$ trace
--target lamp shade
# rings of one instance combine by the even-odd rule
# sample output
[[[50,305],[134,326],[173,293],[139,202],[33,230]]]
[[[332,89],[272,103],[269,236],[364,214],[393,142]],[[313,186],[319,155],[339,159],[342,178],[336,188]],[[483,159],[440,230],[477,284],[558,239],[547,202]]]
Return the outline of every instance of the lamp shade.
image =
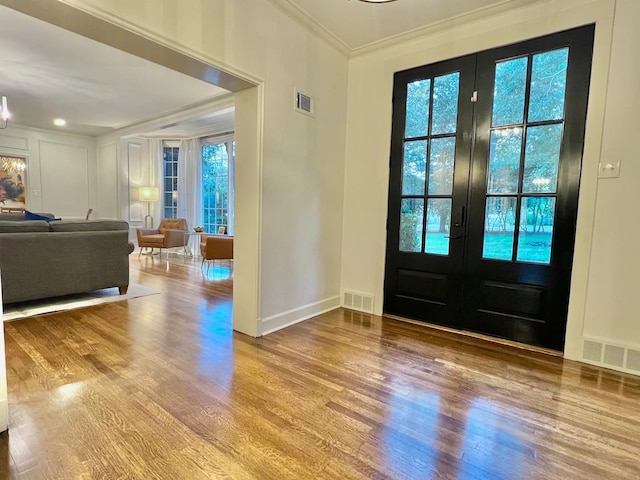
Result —
[[[151,202],[158,201],[159,195],[159,189],[156,187],[138,187],[138,200],[140,201]]]

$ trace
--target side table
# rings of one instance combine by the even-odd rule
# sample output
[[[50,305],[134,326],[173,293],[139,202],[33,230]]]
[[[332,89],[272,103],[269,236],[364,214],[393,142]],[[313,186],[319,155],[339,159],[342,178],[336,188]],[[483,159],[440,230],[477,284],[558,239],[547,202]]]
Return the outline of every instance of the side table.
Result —
[[[203,235],[206,235],[206,232],[194,232],[184,231],[184,253],[185,257],[197,257],[199,250],[198,246],[199,242],[199,238]],[[191,243],[191,239],[195,237],[198,240],[195,246],[195,255],[193,252],[190,245]]]

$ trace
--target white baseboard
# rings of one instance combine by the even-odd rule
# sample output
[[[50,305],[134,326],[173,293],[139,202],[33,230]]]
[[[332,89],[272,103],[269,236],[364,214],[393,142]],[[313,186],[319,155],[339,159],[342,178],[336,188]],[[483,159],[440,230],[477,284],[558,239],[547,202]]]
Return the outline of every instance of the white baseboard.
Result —
[[[335,296],[312,303],[272,316],[260,320],[259,335],[263,336],[319,315],[341,307],[341,296]]]

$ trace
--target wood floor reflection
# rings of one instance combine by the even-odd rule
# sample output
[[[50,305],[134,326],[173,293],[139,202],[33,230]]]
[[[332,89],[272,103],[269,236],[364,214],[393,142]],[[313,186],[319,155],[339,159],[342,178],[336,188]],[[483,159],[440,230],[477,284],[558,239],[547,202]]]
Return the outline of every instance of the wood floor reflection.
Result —
[[[0,478],[31,479],[413,479],[640,479],[640,379],[542,355],[387,319],[338,310],[257,340],[231,332],[232,268],[219,262],[203,273],[198,262],[176,258],[170,260],[131,256],[132,281],[162,291],[159,295],[16,321],[5,324],[10,408],[10,432],[0,435]]]

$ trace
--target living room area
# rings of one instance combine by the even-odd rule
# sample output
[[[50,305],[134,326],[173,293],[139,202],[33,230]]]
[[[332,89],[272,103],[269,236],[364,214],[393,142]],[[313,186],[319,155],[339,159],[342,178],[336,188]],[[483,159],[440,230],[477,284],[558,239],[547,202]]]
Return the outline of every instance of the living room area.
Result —
[[[232,244],[234,229],[234,95],[229,91],[1,6],[0,14],[7,27],[0,35],[10,47],[1,56],[6,67],[2,94],[7,118],[0,132],[2,233],[31,232],[33,244],[3,244],[3,283],[15,287],[5,292],[5,303],[25,302],[111,287],[107,295],[128,294],[128,257],[133,246],[138,247],[138,232],[147,229],[156,234],[164,219],[183,219],[185,223],[171,249],[146,249],[149,256],[131,256],[132,261],[159,261],[188,264],[202,259],[202,275],[207,276],[211,261],[224,259],[229,279],[234,269],[229,248],[207,247],[206,234],[211,233]],[[50,272],[31,280],[23,259],[28,257],[38,270]],[[91,265],[95,282],[78,276],[83,264]],[[60,244],[44,232],[73,232]],[[96,237],[119,237],[112,244],[97,245]],[[113,279],[107,274],[112,264],[120,264],[120,273]],[[57,219],[45,225],[33,212]],[[24,216],[25,209],[33,226],[26,222],[7,222]],[[58,273],[60,264],[66,264],[64,275]],[[9,242],[12,236],[4,236],[0,241]],[[151,197],[139,194],[152,191]]]
[[[202,337],[221,355],[221,346],[230,345],[233,334],[233,237],[235,229],[235,93],[1,6],[0,19],[5,26],[0,38],[8,47],[0,56],[5,69],[1,94],[6,100],[2,110],[8,117],[0,129],[0,256],[6,343],[9,400],[0,386],[0,408],[11,411],[10,432],[1,437],[0,456],[13,452],[6,462],[0,462],[0,477],[31,469],[40,454],[32,450],[19,458],[13,448],[27,438],[21,418],[29,401],[20,393],[25,378],[19,373],[23,346],[18,340],[28,323],[42,334],[67,335],[70,318],[104,318],[109,326],[99,342],[105,344],[136,329],[142,343],[170,340],[182,329],[205,329],[216,332],[217,338]],[[71,395],[72,385],[84,380],[67,378],[59,385]],[[52,359],[65,357],[63,341],[51,351]],[[173,244],[153,243],[159,236],[174,238]],[[200,360],[193,356],[189,361],[196,365]],[[0,353],[4,359],[4,334]],[[196,344],[183,344],[188,351]]]

